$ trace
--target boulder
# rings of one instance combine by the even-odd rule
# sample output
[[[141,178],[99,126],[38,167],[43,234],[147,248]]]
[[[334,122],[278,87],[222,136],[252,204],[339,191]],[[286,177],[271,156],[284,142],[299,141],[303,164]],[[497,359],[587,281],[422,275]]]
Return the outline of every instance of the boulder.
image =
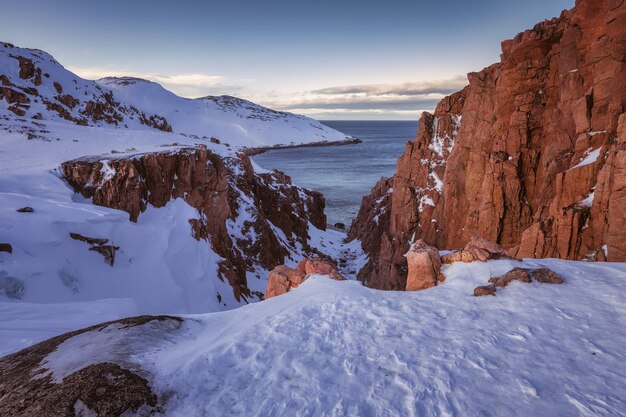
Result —
[[[563,278],[558,274],[548,268],[533,269],[514,268],[502,276],[489,279],[489,282],[498,287],[505,287],[512,281],[517,280],[526,283],[530,283],[533,279],[538,282],[552,284],[560,284],[564,283]]]
[[[307,275],[311,274],[326,275],[333,279],[338,280],[346,280],[332,263],[328,261],[318,257],[319,258],[305,258],[297,265],[296,270],[303,272]]]
[[[477,237],[472,237],[463,250],[444,255],[441,259],[444,264],[449,264],[455,262],[467,262],[480,261],[484,262],[491,259],[499,259],[505,257],[507,257],[506,252],[501,246],[486,239]]]
[[[295,269],[295,270],[284,265],[279,265],[272,270],[269,274],[268,283],[265,295],[265,299],[288,293],[292,288],[297,288],[306,279],[306,275],[303,271]]]
[[[13,251],[12,245],[11,245],[7,243],[0,243],[0,252],[5,252],[12,253]]]
[[[490,295],[495,296],[496,294],[496,287],[493,285],[487,285],[485,286],[480,286],[475,288],[473,294],[475,296],[483,296]]]
[[[17,212],[24,213],[30,213],[34,212],[34,209],[31,207],[24,207],[16,210]]]
[[[441,262],[438,250],[434,247],[429,245],[421,239],[412,244],[411,248],[407,254],[408,271],[406,291],[417,291],[432,287],[438,284],[440,274]]]
[[[84,236],[78,233],[70,232],[70,237],[75,240],[81,241],[89,244],[90,246],[89,250],[94,251],[100,254],[104,257],[105,262],[111,266],[115,265],[114,264],[116,251],[120,249],[119,247],[112,245],[107,245],[108,239]]]
[[[511,281],[518,280],[527,283],[532,282],[531,273],[528,269],[518,268],[514,268],[501,277],[496,278],[492,278],[488,281],[499,287],[506,287]]]
[[[549,284],[563,284],[564,282],[563,278],[558,274],[548,268],[542,268],[531,271],[532,276],[537,282]]]

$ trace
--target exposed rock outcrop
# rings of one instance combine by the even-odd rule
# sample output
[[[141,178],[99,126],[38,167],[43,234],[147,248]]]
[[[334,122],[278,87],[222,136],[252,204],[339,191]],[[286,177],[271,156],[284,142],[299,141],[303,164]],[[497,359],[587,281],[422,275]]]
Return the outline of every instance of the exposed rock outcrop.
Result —
[[[267,288],[265,294],[265,299],[288,293],[292,288],[297,288],[306,278],[305,272],[295,269],[290,268],[284,265],[279,265],[272,270],[269,275]]]
[[[106,263],[113,267],[115,261],[116,251],[120,249],[118,246],[107,244],[109,239],[88,237],[75,233],[70,233],[70,236],[72,239],[82,241],[90,245],[89,250],[96,252],[103,256]]]
[[[257,267],[266,271],[284,263],[298,243],[306,254],[317,254],[308,244],[308,222],[320,229],[326,229],[325,204],[322,194],[294,186],[289,177],[278,171],[256,174],[247,155],[225,158],[202,146],[195,148],[181,148],[171,151],[157,152],[126,157],[116,155],[112,159],[86,158],[62,163],[62,172],[69,184],[84,196],[92,199],[94,204],[127,211],[132,221],[136,221],[147,206],[162,207],[172,199],[181,198],[198,211],[198,217],[189,220],[195,238],[208,240],[216,253],[224,259],[219,266],[220,278],[229,281],[238,300],[252,296],[247,285],[247,273],[262,273]],[[289,241],[282,241],[277,230]]]
[[[492,278],[488,280],[496,286],[501,287],[505,287],[511,282],[515,280],[522,281],[520,282],[530,283],[532,280],[529,270],[521,268],[514,268],[501,277],[496,278]]]
[[[370,260],[359,275],[369,286],[386,289],[403,289],[407,274],[405,254],[412,239],[421,239],[442,249],[454,249],[465,246],[474,235],[498,243],[514,257],[552,257],[576,260],[580,259],[626,261],[626,217],[623,211],[626,201],[626,2],[618,0],[578,0],[574,8],[502,43],[501,62],[468,75],[469,85],[461,91],[443,99],[433,114],[425,113],[421,117],[417,139],[408,143],[404,155],[399,159],[396,174],[385,186],[391,197],[380,200],[380,183],[363,202],[374,207],[361,209],[349,236],[360,239]],[[386,221],[376,225],[372,213],[385,210]]]
[[[300,285],[311,275],[325,275],[336,280],[346,280],[338,270],[336,266],[329,261],[318,257],[311,258],[305,258],[299,263],[295,269],[282,265],[275,267],[269,274],[267,289],[265,295],[266,299],[287,293],[292,289],[296,288]]]
[[[412,244],[410,249],[407,254],[408,268],[406,291],[416,291],[426,289],[437,285],[439,280],[441,265],[441,261],[438,249],[429,245],[421,239]]]
[[[12,253],[13,251],[12,245],[7,243],[0,243],[0,252],[3,252]]]
[[[42,119],[40,103],[50,111],[48,115],[65,120],[78,125],[125,125],[134,121],[161,131],[172,132],[172,127],[164,117],[153,114],[146,114],[133,106],[116,101],[112,91],[108,91],[92,82],[76,78],[68,82],[66,76],[57,79],[42,71],[42,67],[60,69],[68,75],[62,67],[48,55],[41,51],[20,49],[8,43],[0,43],[0,54],[5,54],[12,59],[7,62],[13,64],[14,68],[9,68],[6,74],[0,74],[0,100],[4,100],[11,105],[8,109],[18,116],[34,119]]]
[[[59,381],[55,381],[52,374],[46,371],[45,358],[67,340],[91,331],[99,331],[113,325],[121,332],[139,326],[156,325],[164,335],[179,328],[183,320],[179,317],[163,316],[139,316],[101,324],[55,337],[0,359],[0,416],[11,416],[35,417],[44,416],[64,416],[68,417],[92,415],[103,416],[117,416],[130,414],[144,416],[153,415],[159,411],[160,400],[153,391],[148,380],[134,369],[128,369],[117,364],[108,362],[96,363],[81,368]]]
[[[315,274],[322,275],[326,275],[336,280],[345,280],[345,277],[338,271],[337,267],[327,260],[316,257],[311,258],[305,258],[297,265],[296,270],[304,272],[306,275]]]
[[[455,262],[467,262],[480,261],[484,262],[493,259],[498,259],[506,257],[506,251],[499,245],[482,238],[473,237],[466,245],[463,250],[450,253],[442,256],[441,261],[445,264],[449,264]]]
[[[496,294],[496,287],[493,285],[487,285],[485,286],[479,286],[474,289],[473,295],[476,296],[483,296],[490,295],[495,296]]]
[[[530,283],[534,280],[540,283],[555,284],[560,284],[564,283],[563,277],[548,268],[532,269],[526,269],[517,267],[511,270],[502,276],[500,277],[492,278],[488,281],[498,287],[505,287],[513,281],[518,281],[526,283]]]

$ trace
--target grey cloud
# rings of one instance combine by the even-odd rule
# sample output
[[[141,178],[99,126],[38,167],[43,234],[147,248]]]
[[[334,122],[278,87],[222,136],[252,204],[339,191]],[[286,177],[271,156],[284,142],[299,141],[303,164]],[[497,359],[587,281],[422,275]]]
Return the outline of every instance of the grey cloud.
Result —
[[[348,101],[341,101],[335,102],[322,99],[317,100],[308,100],[300,102],[294,102],[287,105],[277,106],[285,110],[304,109],[335,109],[358,110],[369,110],[373,109],[382,110],[403,110],[426,109],[431,109],[435,107],[439,100],[435,99],[392,100],[362,100],[356,99]]]
[[[466,77],[459,76],[451,79],[444,80],[421,82],[409,82],[394,84],[379,84],[365,85],[341,86],[325,88],[312,91],[313,94],[332,95],[363,95],[373,96],[392,95],[409,96],[431,94],[442,94],[447,95],[459,90],[464,87],[467,83]]]

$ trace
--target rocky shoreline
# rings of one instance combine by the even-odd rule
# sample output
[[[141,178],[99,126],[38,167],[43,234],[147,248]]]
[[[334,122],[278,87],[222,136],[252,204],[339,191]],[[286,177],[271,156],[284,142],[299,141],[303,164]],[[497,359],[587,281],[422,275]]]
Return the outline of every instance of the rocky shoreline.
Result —
[[[266,152],[271,150],[288,149],[308,147],[344,146],[343,145],[359,144],[363,142],[361,139],[355,138],[345,138],[347,139],[336,141],[322,141],[299,144],[282,145],[278,145],[261,147],[256,147],[244,148],[243,151],[246,155],[251,156],[258,155]]]

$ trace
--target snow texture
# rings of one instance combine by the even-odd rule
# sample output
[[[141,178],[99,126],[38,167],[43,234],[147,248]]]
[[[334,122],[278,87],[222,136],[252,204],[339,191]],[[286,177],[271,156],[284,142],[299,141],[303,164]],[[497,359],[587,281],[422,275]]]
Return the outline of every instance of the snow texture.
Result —
[[[148,207],[135,224],[130,222],[128,213],[94,205],[73,191],[60,177],[59,167],[62,162],[79,158],[104,160],[102,171],[106,179],[116,174],[106,161],[151,152],[175,151],[183,147],[205,146],[220,156],[236,171],[239,151],[244,147],[343,139],[345,135],[304,116],[274,111],[234,97],[211,97],[195,100],[178,97],[154,83],[129,78],[107,79],[96,82],[82,79],[65,69],[45,52],[15,47],[0,43],[0,73],[7,76],[16,92],[34,87],[32,79],[20,79],[18,56],[29,58],[42,73],[42,83],[36,86],[37,93],[24,108],[27,115],[19,117],[8,109],[8,103],[0,98],[0,243],[11,243],[13,254],[0,253],[0,301],[9,318],[11,309],[22,312],[21,302],[36,312],[40,303],[68,303],[68,309],[103,299],[113,299],[110,314],[95,315],[90,321],[72,320],[59,330],[75,329],[91,322],[117,318],[124,314],[175,313],[197,313],[231,309],[259,298],[236,300],[229,284],[217,278],[217,263],[223,260],[212,250],[210,242],[194,240],[189,220],[199,216],[196,210],[179,198],[160,208]],[[113,93],[116,111],[123,119],[117,124],[90,121],[90,126],[81,126],[63,118],[42,104],[44,100],[54,101],[60,90],[84,101],[65,111],[74,118],[82,118],[86,99],[105,103],[104,94]],[[91,237],[105,238],[119,249],[113,266],[107,265],[100,254],[90,250],[87,244],[70,238],[71,232]],[[243,221],[251,220],[252,202],[239,192],[240,216],[227,224],[232,237],[241,237]],[[24,338],[19,331],[9,336],[6,349],[14,350],[50,336],[51,332],[41,331]],[[171,118],[173,132],[163,132],[140,123],[139,116],[157,114]],[[255,295],[266,290],[268,272],[255,265],[248,275],[249,286]],[[302,258],[301,245],[284,235],[283,240],[291,251],[293,264]],[[332,233],[327,236],[311,226],[310,233],[324,239],[342,240]],[[33,207],[34,213],[16,212],[22,207]],[[254,163],[255,172],[268,172]]]
[[[106,360],[145,370],[155,390],[169,399],[164,407],[166,416],[212,415],[279,416],[447,416],[620,416],[626,409],[623,387],[626,379],[624,322],[626,318],[626,264],[590,263],[554,260],[498,261],[445,265],[446,283],[420,292],[393,292],[367,289],[354,281],[338,282],[316,275],[288,294],[226,312],[189,316],[174,337],[159,328],[126,330],[112,326],[103,333],[92,332],[67,340],[41,365],[59,379],[87,365]],[[513,282],[493,297],[473,297],[472,289],[516,266],[552,268],[567,280],[563,285]],[[108,347],[101,352],[93,349],[102,342]],[[167,333],[162,341],[156,336]]]

